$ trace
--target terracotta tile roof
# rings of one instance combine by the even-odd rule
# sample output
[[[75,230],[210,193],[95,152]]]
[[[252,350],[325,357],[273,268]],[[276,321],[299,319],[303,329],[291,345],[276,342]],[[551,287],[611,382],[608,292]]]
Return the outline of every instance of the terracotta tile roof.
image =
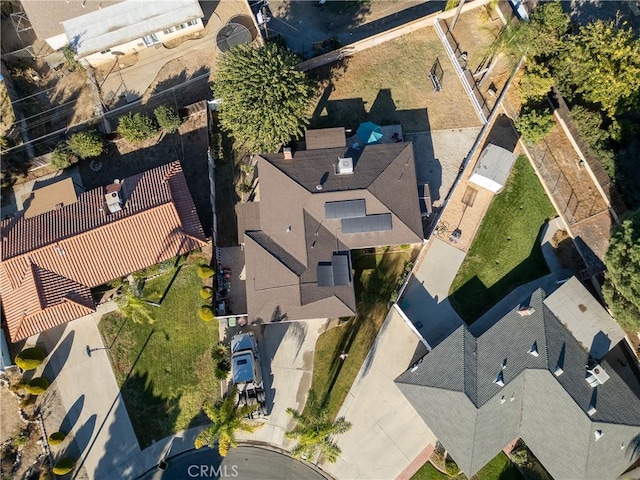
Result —
[[[0,287],[10,338],[14,341],[90,313],[94,308],[89,288],[97,286],[116,278],[201,247],[205,244],[205,238],[178,161],[124,180],[125,206],[121,211],[110,214],[104,204],[103,187],[80,194],[77,203],[28,219],[21,217],[3,222],[0,226],[2,233],[2,263],[0,267]]]

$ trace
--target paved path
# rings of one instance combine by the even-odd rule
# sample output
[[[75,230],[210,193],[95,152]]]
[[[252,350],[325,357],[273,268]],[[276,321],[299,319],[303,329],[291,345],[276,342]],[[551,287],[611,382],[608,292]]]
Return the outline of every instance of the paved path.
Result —
[[[426,253],[398,303],[403,311],[423,337],[432,348],[438,344],[463,323],[462,320],[449,303],[448,294],[449,289],[463,261],[466,253],[437,238],[432,238],[431,243]]]
[[[335,464],[321,463],[322,468],[339,479],[392,479],[401,474],[412,461],[422,453],[429,444],[435,444],[435,437],[392,381],[408,368],[412,363],[426,353],[426,349],[406,324],[395,309],[391,309],[338,415],[343,416],[353,424],[352,428],[337,439],[342,453]]]
[[[97,313],[73,321],[60,327],[43,332],[37,339],[38,343],[43,343],[50,353],[47,362],[44,366],[44,374],[53,380],[52,387],[56,388],[63,404],[67,411],[67,421],[72,418],[71,433],[75,439],[70,448],[90,479],[106,479],[115,478],[111,470],[125,459],[137,453],[140,449],[117,384],[115,380],[107,353],[96,323],[102,315],[114,307],[109,304],[100,306]]]

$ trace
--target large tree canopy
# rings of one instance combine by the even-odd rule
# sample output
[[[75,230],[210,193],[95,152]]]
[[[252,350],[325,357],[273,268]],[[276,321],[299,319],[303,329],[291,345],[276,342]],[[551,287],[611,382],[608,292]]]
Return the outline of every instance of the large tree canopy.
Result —
[[[215,97],[222,100],[219,109],[219,119],[223,128],[231,133],[236,141],[244,144],[253,152],[276,152],[281,145],[302,134],[308,122],[309,106],[312,90],[306,74],[296,69],[298,59],[291,51],[274,43],[268,43],[257,48],[248,44],[239,45],[223,55],[218,64],[214,87]]]
[[[603,290],[604,296],[616,319],[625,328],[635,331],[640,331],[640,209],[632,213],[613,233],[609,249],[606,256],[605,261],[607,267],[606,280]]]
[[[574,92],[581,94],[585,101],[602,105],[602,109],[611,117],[627,111],[637,103],[640,93],[640,41],[635,39],[630,28],[618,28],[611,22],[598,21],[580,28],[579,32],[568,40],[559,59],[554,66],[555,75],[565,93]]]

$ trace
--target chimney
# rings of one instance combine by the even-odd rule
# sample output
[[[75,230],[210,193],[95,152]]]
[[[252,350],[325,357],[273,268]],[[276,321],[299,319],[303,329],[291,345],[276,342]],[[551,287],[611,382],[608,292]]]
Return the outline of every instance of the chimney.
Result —
[[[283,150],[284,160],[291,160],[293,159],[292,150],[290,147],[284,147]]]
[[[336,169],[335,173],[338,175],[346,175],[354,173],[354,166],[352,157],[347,158],[339,157],[336,165]]]
[[[585,379],[590,386],[594,388],[605,383],[610,377],[606,372],[603,367],[598,364],[596,364],[592,369],[587,368],[588,375]]]
[[[529,305],[524,305],[526,306],[521,306],[518,310],[518,314],[522,317],[524,317],[532,315],[535,311],[533,307]]]
[[[115,178],[114,182],[106,187],[105,196],[105,201],[108,208],[109,212],[114,213],[121,211],[124,205],[124,199],[123,182]]]

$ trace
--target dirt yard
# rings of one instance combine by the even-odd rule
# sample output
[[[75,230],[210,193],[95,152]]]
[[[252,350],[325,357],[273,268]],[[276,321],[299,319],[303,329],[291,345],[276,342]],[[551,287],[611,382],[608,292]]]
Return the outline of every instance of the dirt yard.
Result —
[[[426,28],[356,54],[344,60],[342,65],[333,64],[310,72],[311,76],[320,82],[321,88],[314,103],[314,110],[311,123],[312,128],[343,126],[354,129],[363,121],[370,120],[383,125],[401,123],[405,133],[421,131],[471,127],[479,125],[479,120],[458,78],[441,42],[433,28]],[[442,91],[435,93],[427,74],[436,59],[439,59],[444,71]]]

